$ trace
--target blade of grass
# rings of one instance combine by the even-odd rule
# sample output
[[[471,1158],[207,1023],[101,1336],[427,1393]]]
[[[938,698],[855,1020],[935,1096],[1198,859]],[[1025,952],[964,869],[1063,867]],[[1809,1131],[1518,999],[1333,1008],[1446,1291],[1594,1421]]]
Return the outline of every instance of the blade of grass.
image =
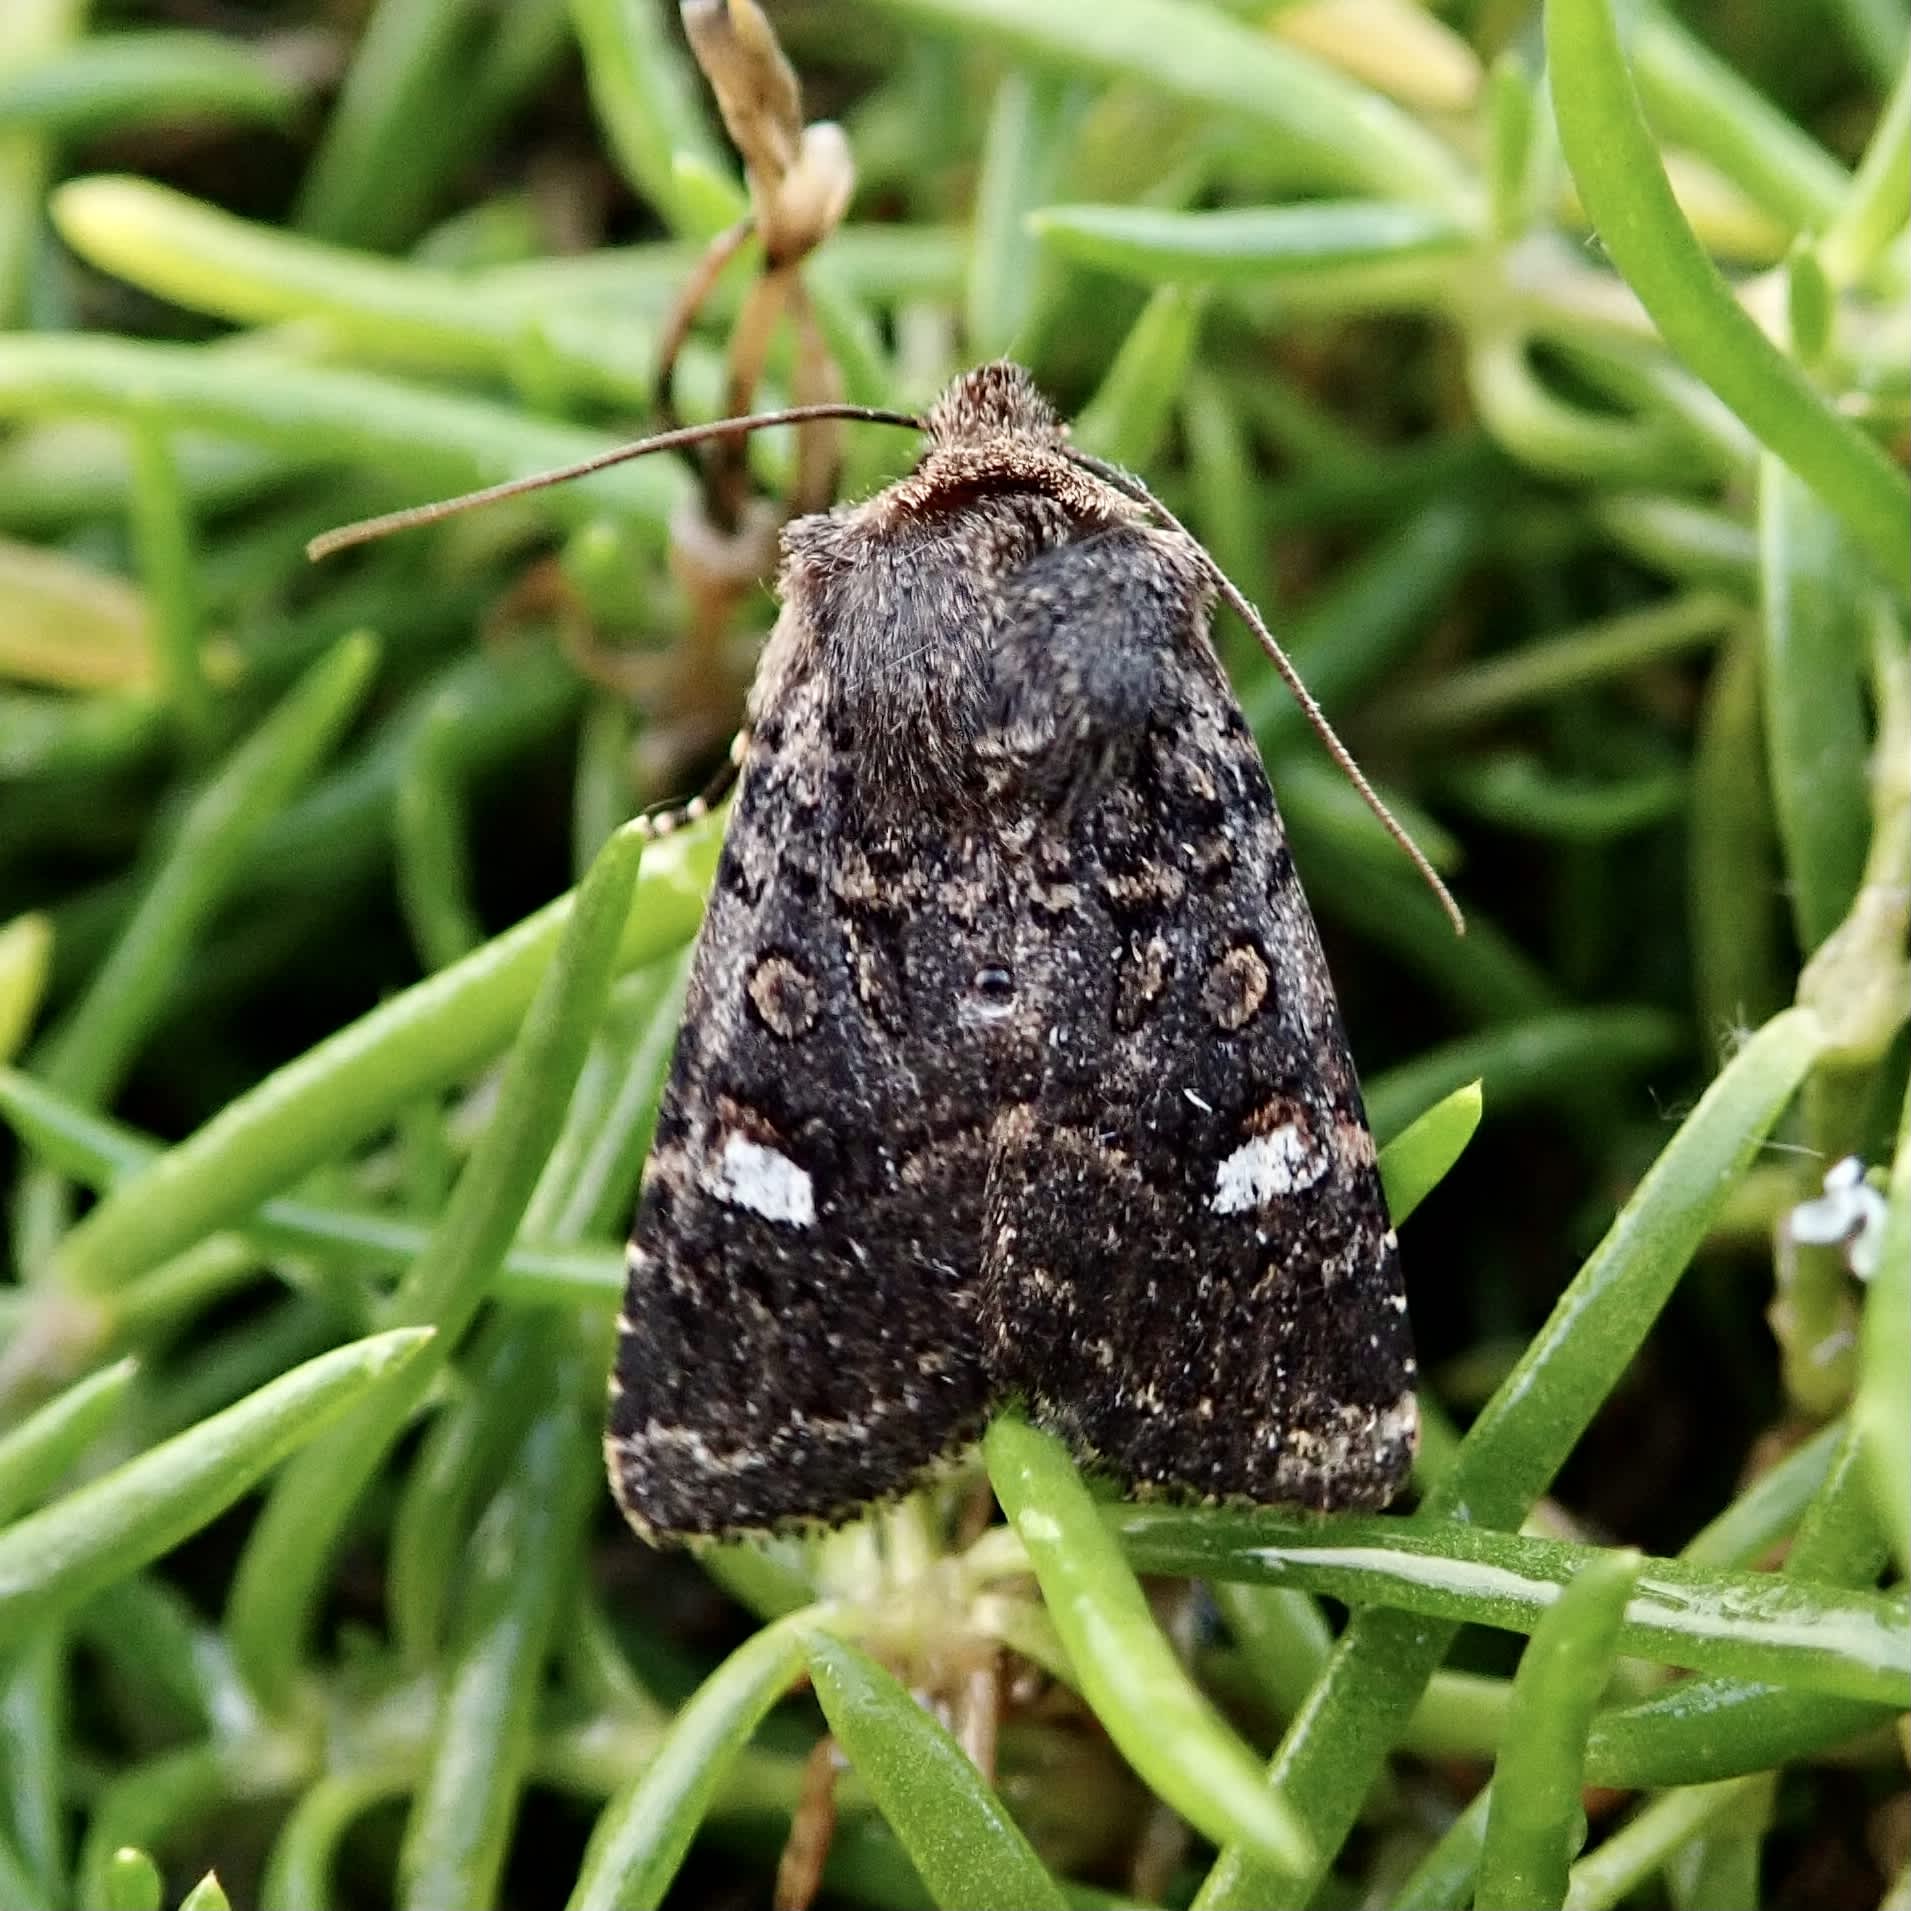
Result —
[[[1468,1081],[1478,1081],[1491,1095],[1496,1116],[1551,1100],[1570,1104],[1593,1084],[1669,1059],[1681,1046],[1682,1030],[1676,1018],[1652,1009],[1615,1008],[1575,1010],[1524,1018],[1430,1050],[1376,1078],[1364,1092],[1371,1124],[1379,1135],[1395,1132],[1411,1116]]]
[[[556,1626],[598,1484],[593,1443],[585,1443],[574,1375],[529,1431],[501,1502],[464,1556],[474,1580],[463,1636],[447,1662],[433,1746],[416,1788],[399,1861],[400,1901],[407,1911],[459,1911],[496,1902],[532,1749],[532,1729]]]
[[[1062,77],[1011,71],[997,84],[982,148],[964,304],[969,349],[979,359],[1012,354],[1033,323],[1050,288],[1053,264],[1044,258],[1027,223],[1027,215],[1049,198],[1064,169],[1084,101],[1080,86]]]
[[[1598,1716],[1587,1748],[1591,1782],[1635,1786],[1704,1782],[1778,1767],[1889,1721],[1890,1709],[1728,1677],[1703,1677],[1677,1683],[1665,1691]],[[1847,1427],[1797,1533],[1780,1576],[1866,1590],[1874,1584],[1887,1556],[1867,1489],[1861,1442]]]
[[[0,1898],[0,1902],[52,1907],[69,1901],[67,1878],[70,1678],[69,1642],[66,1628],[57,1624],[41,1627],[7,1667],[0,1697],[0,1741],[6,1753],[0,1760],[0,1825],[5,1827],[5,1842],[31,1875],[36,1888],[17,1898]]]
[[[242,1219],[263,1197],[380,1128],[416,1096],[453,1081],[497,1053],[523,1016],[573,913],[574,896],[567,895],[476,950],[461,962],[400,994],[277,1071],[108,1196],[64,1239],[59,1258],[65,1279],[84,1292],[122,1285],[209,1231]],[[619,967],[640,966],[690,938],[720,838],[720,822],[672,835],[648,853],[616,954]]]
[[[1756,633],[1745,627],[1727,644],[1715,667],[1702,710],[1692,774],[1689,868],[1689,898],[1695,995],[1703,1034],[1715,1046],[1776,1011],[1790,990],[1781,968],[1777,859],[1771,807],[1763,769],[1765,755]]]
[[[113,1094],[161,997],[175,982],[186,950],[224,894],[235,870],[266,822],[279,811],[334,745],[369,689],[379,654],[369,638],[347,638],[313,668],[207,783],[165,841],[138,909],[87,992],[47,1042],[42,1068],[50,1084],[62,1092],[96,1102]]]
[[[346,244],[386,247],[404,243],[422,226],[456,151],[446,136],[465,119],[472,39],[478,29],[476,0],[377,0],[364,22],[351,63],[301,187],[295,223],[316,235]]]
[[[24,322],[39,236],[40,206],[52,159],[48,141],[31,130],[0,132],[0,331]],[[86,0],[14,0],[0,20],[0,73],[27,66],[79,39],[87,11]]]
[[[1073,436],[1083,448],[1125,466],[1145,466],[1167,432],[1192,359],[1200,324],[1202,298],[1173,286],[1154,292],[1122,342],[1098,388],[1073,424]]]
[[[1729,1816],[1752,1811],[1771,1785],[1766,1774],[1716,1784],[1684,1787],[1653,1801],[1572,1867],[1569,1888],[1558,1901],[1571,1911],[1608,1911],[1660,1874],[1702,1831]]]
[[[1548,0],[1545,21],[1552,94],[1562,148],[1593,226],[1676,356],[1710,386],[1765,445],[1787,463],[1848,525],[1861,548],[1899,590],[1911,588],[1911,545],[1902,534],[1911,506],[1911,484],[1874,442],[1832,408],[1740,305],[1679,211],[1639,105],[1608,0]]]
[[[1851,185],[1825,231],[1817,255],[1832,284],[1842,286],[1862,282],[1891,240],[1905,228],[1907,200],[1911,200],[1911,68],[1900,65],[1881,115]]]
[[[1729,1063],[1666,1147],[1526,1352],[1467,1433],[1458,1461],[1428,1497],[1427,1511],[1506,1529],[1516,1525],[1551,1479],[1630,1360],[1736,1180],[1820,1053],[1824,1036],[1815,1016],[1793,1010],[1766,1025]],[[1355,1615],[1274,1758],[1270,1784],[1312,1832],[1320,1858],[1316,1867],[1280,1872],[1236,1849],[1224,1851],[1197,1895],[1198,1911],[1233,1911],[1307,1896],[1351,1827],[1387,1752],[1454,1637],[1452,1623],[1376,1609]]]
[[[1455,486],[1456,495],[1438,495],[1402,518],[1316,592],[1296,620],[1287,648],[1299,674],[1323,709],[1332,715],[1350,707],[1384,680],[1426,634],[1434,606],[1444,601],[1478,556],[1492,521],[1476,495]],[[1257,660],[1258,676],[1244,687],[1244,713],[1269,757],[1302,742],[1307,723],[1283,684]]]
[[[943,1907],[1001,1907],[1003,1911],[1066,1911],[1066,1897],[966,1753],[882,1665],[851,1643],[817,1632],[804,1642],[810,1678],[830,1729],[904,1847],[936,1904]]]
[[[136,413],[181,428],[198,427],[292,454],[310,463],[327,458],[363,463],[388,474],[414,496],[458,491],[566,464],[608,448],[616,441],[603,434],[536,418],[522,409],[367,373],[308,365],[254,348],[243,353],[98,336],[0,334],[0,416],[34,418],[75,414],[121,418]],[[539,493],[541,510],[560,523],[583,526],[600,513],[622,513],[661,534],[689,482],[682,470],[654,457]]]
[[[1665,137],[1704,156],[1759,203],[1800,231],[1824,228],[1846,196],[1849,182],[1842,166],[1769,99],[1696,40],[1675,15],[1656,9],[1640,15],[1627,42],[1633,71],[1646,112]]]
[[[1575,691],[1718,640],[1743,616],[1743,605],[1725,592],[1702,590],[1679,595],[1646,607],[1533,641],[1501,655],[1455,669],[1397,701],[1386,713],[1388,723],[1416,734],[1438,734],[1489,723],[1526,706]]]
[[[38,1011],[43,996],[50,962],[52,937],[50,921],[42,914],[23,914],[0,926],[0,1066],[19,1051]]]
[[[355,1822],[370,1809],[410,1790],[414,1774],[401,1765],[346,1771],[320,1777],[305,1790],[284,1821],[271,1848],[259,1890],[260,1911],[307,1911],[337,1902],[337,1885],[331,1872],[338,1847]]]
[[[203,748],[211,736],[212,702],[204,666],[202,632],[204,616],[199,568],[186,501],[167,430],[142,421],[132,424],[132,531],[149,612],[149,627],[161,686],[181,735],[190,745]]]
[[[93,1114],[27,1076],[0,1067],[0,1117],[51,1164],[86,1187],[106,1192],[141,1172],[165,1153],[157,1142],[126,1125]],[[430,1227],[369,1207],[278,1199],[264,1201],[241,1225],[258,1261],[288,1252],[347,1269],[408,1264],[424,1251]],[[495,1298],[513,1305],[551,1306],[575,1303],[608,1313],[621,1299],[625,1276],[622,1246],[609,1238],[593,1244],[522,1240],[513,1243],[497,1273]],[[114,1292],[93,1297],[105,1325],[143,1317],[157,1281],[178,1265],[176,1257]],[[663,1049],[653,1075],[660,1075],[676,1031],[674,1014],[643,1054],[653,1059]],[[222,1237],[205,1236],[199,1247]]]
[[[180,1911],[231,1911],[230,1902],[214,1871],[207,1871],[180,1902]]]
[[[1391,1135],[1381,1148],[1378,1166],[1390,1215],[1397,1228],[1447,1175],[1477,1130],[1483,1111],[1482,1083],[1475,1079],[1457,1087],[1438,1100],[1430,1099],[1410,1122],[1372,1123],[1381,1133]]]
[[[1773,456],[1761,460],[1759,512],[1763,647],[1761,675],[1769,786],[1798,939],[1808,954],[1843,920],[1860,882],[1869,830],[1865,768],[1864,643],[1854,576],[1855,556],[1838,520]]]
[[[412,1328],[384,1332],[319,1356],[279,1378],[240,1403],[0,1531],[0,1644],[7,1644],[166,1551],[213,1519],[290,1453],[310,1441],[355,1404],[391,1391],[431,1338],[429,1330]]]
[[[585,68],[592,103],[611,150],[627,180],[673,230],[702,238],[740,216],[745,208],[742,192],[732,184],[732,170],[703,116],[692,66],[666,31],[663,10],[635,0],[570,0],[570,14]],[[713,223],[694,219],[695,200],[685,193],[674,163],[680,153],[693,161],[704,181],[731,184],[733,206]]]
[[[188,953],[227,894],[242,860],[262,831],[334,746],[370,687],[378,659],[377,647],[365,636],[347,638],[311,669],[208,781],[152,852],[150,879],[119,937],[80,998],[45,1044],[38,1063],[51,1086],[78,1099],[99,1104],[115,1096],[167,995],[176,986]],[[64,1218],[66,1191],[60,1178],[38,1169],[23,1179],[15,1211],[15,1251],[19,1264],[31,1277],[47,1271]]]
[[[470,954],[485,938],[471,899],[471,875],[464,804],[456,776],[451,734],[456,722],[455,706],[447,701],[430,712],[415,732],[399,781],[392,819],[400,901],[422,965],[428,972],[448,968]]]
[[[1111,1521],[1136,1571],[1296,1585],[1357,1607],[1379,1603],[1432,1617],[1531,1632],[1556,1604],[1561,1590],[1599,1554],[1594,1549],[1428,1518],[1339,1521],[1328,1531],[1260,1512],[1129,1506]],[[1756,1677],[1842,1696],[1889,1704],[1911,1681],[1911,1616],[1887,1595],[1814,1584],[1792,1575],[1729,1571],[1657,1559],[1645,1562],[1623,1617],[1622,1652],[1676,1666]]]
[[[1288,165],[1350,188],[1421,201],[1465,214],[1471,194],[1451,149],[1390,102],[1305,55],[1209,9],[1192,10],[1163,0],[1052,0],[1038,8],[1013,0],[879,0],[884,10],[968,37],[995,42],[1034,62],[1129,80],[1209,110],[1221,108],[1268,129],[1279,139]]]
[[[633,823],[611,839],[577,893],[577,901],[506,1062],[497,1103],[424,1253],[410,1266],[382,1311],[390,1325],[431,1324],[437,1331],[433,1352],[413,1366],[404,1387],[390,1391],[313,1447],[278,1481],[234,1571],[224,1623],[235,1657],[263,1706],[281,1712],[290,1701],[333,1549],[348,1516],[430,1383],[462,1339],[507,1249],[562,1118],[610,985],[648,835]]]
[[[725,1659],[678,1712],[649,1766],[603,1808],[565,1911],[657,1911],[731,1767],[768,1712],[805,1670],[809,1642],[826,1618],[825,1609],[810,1606],[761,1628]]]
[[[117,1414],[137,1373],[137,1363],[129,1357],[76,1382],[0,1437],[0,1527],[45,1496]]]
[[[1516,1674],[1505,1742],[1495,1766],[1491,1802],[1481,1852],[1475,1911],[1556,1911],[1566,1893],[1569,1863],[1585,1833],[1580,1807],[1586,1738],[1592,1714],[1610,1678],[1618,1634],[1640,1563],[1638,1555],[1624,1550],[1595,1554],[1576,1572],[1537,1626]]]
[[[532,349],[548,354],[550,375],[567,391],[624,404],[646,403],[649,394],[648,323],[635,319],[613,340],[597,328],[474,297],[468,276],[411,262],[388,261],[244,219],[152,181],[118,174],[67,181],[52,195],[49,210],[63,239],[89,262],[176,304],[239,324],[268,325],[287,320],[321,320],[337,350],[384,365],[507,379],[516,376]]]
[[[207,32],[152,30],[93,36],[0,73],[0,133],[28,129],[76,142],[140,123],[216,118],[286,129],[305,95],[300,81],[248,46],[229,37]]]
[[[1911,1097],[1908,1093],[1888,1190],[1886,1217],[1878,1249],[1878,1267],[1865,1302],[1861,1349],[1861,1369],[1854,1415],[1876,1512],[1901,1572],[1911,1569],[1911,1455],[1903,1438],[1906,1400],[1911,1399]]]
[[[1429,205],[1377,200],[1333,200],[1296,205],[1181,212],[1141,206],[1076,204],[1046,205],[1030,217],[1030,228],[1043,244],[1068,260],[1156,283],[1260,283],[1289,274],[1310,274],[1347,267],[1457,257],[1471,250],[1472,236],[1454,218]],[[1437,285],[1429,283],[1429,295],[1438,298]]]
[[[984,1456],[997,1497],[1029,1555],[1051,1617],[1077,1671],[1090,1707],[1135,1771],[1154,1792],[1216,1843],[1245,1839],[1261,1858],[1299,1871],[1310,1863],[1305,1823],[1266,1791],[1252,1756],[1193,1684],[1155,1620],[1144,1595],[1060,1441],[1014,1414],[998,1415],[983,1438]]]

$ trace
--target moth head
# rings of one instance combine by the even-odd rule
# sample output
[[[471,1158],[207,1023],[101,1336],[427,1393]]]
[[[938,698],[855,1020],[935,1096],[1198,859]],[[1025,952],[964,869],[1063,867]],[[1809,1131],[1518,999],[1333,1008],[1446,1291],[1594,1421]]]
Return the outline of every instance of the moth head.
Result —
[[[1032,438],[1046,445],[1061,446],[1066,434],[1056,414],[1027,371],[1010,360],[997,360],[961,374],[948,386],[927,413],[923,428],[931,449],[977,446],[1005,436]]]

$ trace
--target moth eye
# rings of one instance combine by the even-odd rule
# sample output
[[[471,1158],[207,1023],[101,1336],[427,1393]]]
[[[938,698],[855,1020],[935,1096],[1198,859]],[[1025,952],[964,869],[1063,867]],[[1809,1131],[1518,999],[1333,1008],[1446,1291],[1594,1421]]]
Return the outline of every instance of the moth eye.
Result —
[[[1010,969],[998,966],[983,966],[974,973],[971,986],[984,1012],[1003,1013],[1011,1006],[1015,995],[1015,979]]]

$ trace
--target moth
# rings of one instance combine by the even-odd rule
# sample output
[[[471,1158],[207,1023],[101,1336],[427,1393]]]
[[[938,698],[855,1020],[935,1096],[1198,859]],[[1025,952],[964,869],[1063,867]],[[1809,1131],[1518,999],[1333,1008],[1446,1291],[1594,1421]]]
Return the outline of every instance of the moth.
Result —
[[[614,1497],[638,1534],[665,1543],[835,1523],[920,1483],[1016,1399],[1090,1463],[1144,1493],[1333,1510],[1382,1507],[1405,1482],[1416,1444],[1415,1366],[1398,1254],[1334,991],[1258,751],[1210,641],[1217,596],[1252,626],[1330,749],[1462,926],[1444,886],[1373,795],[1251,607],[1185,529],[1137,480],[1080,452],[1026,371],[1003,361],[961,375],[923,418],[817,405],[668,432],[569,468],[328,533],[315,554],[624,459],[770,424],[841,415],[920,428],[925,445],[913,472],[867,501],[786,526],[777,618],[751,692],[738,779],[630,1242],[605,1445]]]
[[[1020,368],[1001,362],[965,374],[930,409],[915,471],[862,505],[796,520],[785,531],[779,615],[754,682],[744,757],[631,1238],[605,1448],[616,1499],[640,1535],[667,1540],[831,1522],[910,1488],[1017,1397],[1089,1461],[1141,1490],[1325,1508],[1381,1506],[1405,1480],[1415,1446],[1414,1363],[1398,1256],[1336,999],[1257,749],[1209,640],[1214,568],[1189,537],[1071,451],[1054,412]]]

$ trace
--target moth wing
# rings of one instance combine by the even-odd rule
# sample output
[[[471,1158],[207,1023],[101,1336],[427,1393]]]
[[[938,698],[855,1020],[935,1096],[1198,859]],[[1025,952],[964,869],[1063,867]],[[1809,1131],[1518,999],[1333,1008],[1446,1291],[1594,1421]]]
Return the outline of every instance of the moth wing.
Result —
[[[833,735],[814,636],[787,607],[759,675],[762,697],[693,967],[680,1036],[634,1221],[606,1447],[613,1488],[631,1524],[654,1537],[696,1537],[832,1520],[902,1490],[980,1427],[987,1389],[975,1325],[989,1116],[1005,1038],[988,1016],[989,956],[1009,908],[964,861],[975,850],[934,804],[870,806]],[[961,890],[966,920],[951,915],[950,891]]]
[[[1078,765],[1077,782],[1052,795],[1037,832],[1034,863],[1069,872],[1065,897],[1038,878],[1023,904],[1024,972],[1043,991],[1042,1077],[1036,1094],[999,1117],[990,1167],[983,1311],[988,1360],[998,1388],[1021,1392],[1035,1414],[1138,1488],[1322,1508],[1382,1505],[1405,1480],[1415,1442],[1414,1368],[1401,1274],[1356,1078],[1328,974],[1257,750],[1206,638],[1206,587],[1168,535],[1131,528],[1085,540],[1038,559],[1020,579],[1020,634],[1000,652],[1001,729],[1035,766],[1059,752]]]

